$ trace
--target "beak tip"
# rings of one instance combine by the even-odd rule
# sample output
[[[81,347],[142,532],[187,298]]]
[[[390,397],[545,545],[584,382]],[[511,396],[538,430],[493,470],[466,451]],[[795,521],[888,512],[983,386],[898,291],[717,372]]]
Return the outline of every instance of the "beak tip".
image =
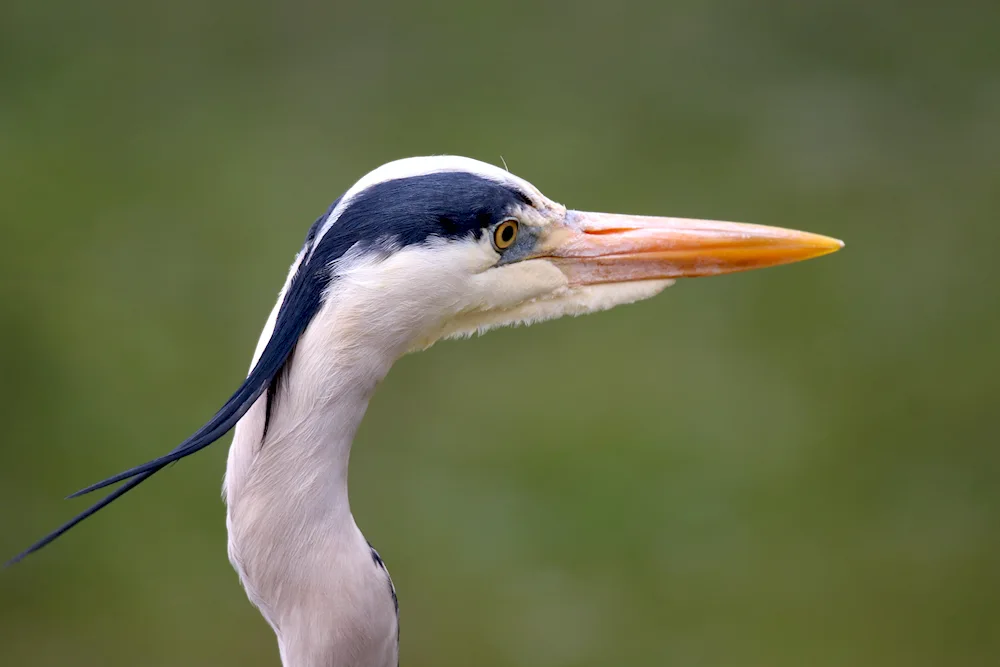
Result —
[[[842,240],[824,236],[820,242],[812,245],[813,251],[811,252],[806,251],[806,255],[799,258],[790,259],[793,262],[808,259],[816,258],[835,253],[844,248],[845,244]]]
[[[844,248],[846,244],[843,240],[838,239],[830,237],[825,237],[825,244],[828,249],[829,253],[836,252]]]

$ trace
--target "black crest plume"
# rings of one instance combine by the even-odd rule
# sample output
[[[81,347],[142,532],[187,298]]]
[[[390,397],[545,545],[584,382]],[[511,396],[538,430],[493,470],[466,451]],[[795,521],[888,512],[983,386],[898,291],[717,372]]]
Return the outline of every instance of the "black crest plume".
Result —
[[[9,565],[42,548],[82,521],[108,505],[168,465],[203,449],[229,432],[261,396],[267,393],[265,432],[284,369],[299,339],[321,306],[324,295],[333,278],[332,265],[352,247],[404,247],[425,243],[430,237],[457,239],[479,236],[488,226],[498,223],[517,207],[530,204],[530,199],[516,188],[467,172],[456,171],[431,173],[377,183],[354,196],[324,233],[319,233],[343,198],[338,198],[310,228],[301,255],[301,262],[286,291],[276,319],[274,330],[259,359],[244,382],[208,422],[167,454],[89,486],[71,495],[75,497],[121,482],[125,482],[98,502],[9,561]]]
[[[313,262],[307,261],[318,228],[337,205],[335,201],[328,211],[311,227],[303,253],[302,261],[285,294],[272,334],[252,371],[236,391],[207,423],[167,454],[91,485],[72,494],[68,498],[74,498],[123,481],[128,480],[98,502],[8,561],[7,565],[13,564],[44,547],[81,522],[128,492],[168,465],[203,449],[229,432],[278,376],[301,335],[319,308],[323,290],[330,279],[328,271],[316,271]]]

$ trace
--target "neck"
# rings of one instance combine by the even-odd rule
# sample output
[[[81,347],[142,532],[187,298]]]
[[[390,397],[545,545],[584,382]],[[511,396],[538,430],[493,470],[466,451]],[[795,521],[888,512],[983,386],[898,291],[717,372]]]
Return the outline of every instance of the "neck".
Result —
[[[265,397],[260,399],[238,424],[230,451],[225,485],[230,558],[251,598],[277,633],[285,667],[310,667],[314,665],[396,665],[397,629],[391,581],[353,520],[348,499],[348,467],[351,444],[377,383],[384,377],[396,356],[395,349],[375,350],[372,345],[358,346],[350,333],[333,323],[337,314],[325,307],[298,343],[281,390],[274,399],[270,421],[264,434]]]

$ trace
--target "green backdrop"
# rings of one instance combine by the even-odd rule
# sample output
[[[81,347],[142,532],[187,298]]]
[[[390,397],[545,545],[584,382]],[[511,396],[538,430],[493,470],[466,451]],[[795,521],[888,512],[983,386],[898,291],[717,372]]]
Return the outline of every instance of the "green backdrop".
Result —
[[[309,224],[358,177],[387,160],[415,154],[456,153],[507,165],[556,200],[583,209],[727,219],[799,228],[846,239],[847,249],[829,258],[755,273],[681,283],[652,301],[596,315],[443,344],[401,361],[377,393],[355,446],[351,481],[357,522],[384,556],[400,592],[403,667],[990,665],[1000,656],[1000,443],[995,415],[999,394],[1000,4],[984,2],[919,3],[686,0],[674,2],[336,3],[178,0],[160,3],[13,0],[0,5],[0,529],[0,551],[10,556],[86,505],[63,495],[168,450],[210,416],[242,379],[264,320]],[[228,440],[168,470],[36,556],[0,574],[0,664],[24,666],[275,666],[279,662],[272,633],[244,596],[226,558],[221,483]]]

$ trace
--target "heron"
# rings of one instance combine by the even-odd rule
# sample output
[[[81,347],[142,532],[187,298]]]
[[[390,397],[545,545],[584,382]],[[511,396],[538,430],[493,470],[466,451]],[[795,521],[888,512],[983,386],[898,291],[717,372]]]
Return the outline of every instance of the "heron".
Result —
[[[382,559],[355,524],[348,496],[348,465],[352,442],[374,391],[398,358],[444,339],[469,336],[502,326],[521,325],[600,311],[653,297],[680,278],[718,275],[805,260],[837,251],[844,243],[828,236],[767,226],[709,220],[599,213],[568,209],[505,169],[462,156],[405,157],[378,167],[353,184],[311,226],[266,321],[245,380],[208,422],[168,453],[80,490],[71,498],[118,484],[109,495],[23,552],[12,563],[41,548],[172,463],[200,451],[234,429],[223,483],[229,558],[247,594],[275,632],[284,667],[388,667],[399,664],[399,611],[395,589]]]

